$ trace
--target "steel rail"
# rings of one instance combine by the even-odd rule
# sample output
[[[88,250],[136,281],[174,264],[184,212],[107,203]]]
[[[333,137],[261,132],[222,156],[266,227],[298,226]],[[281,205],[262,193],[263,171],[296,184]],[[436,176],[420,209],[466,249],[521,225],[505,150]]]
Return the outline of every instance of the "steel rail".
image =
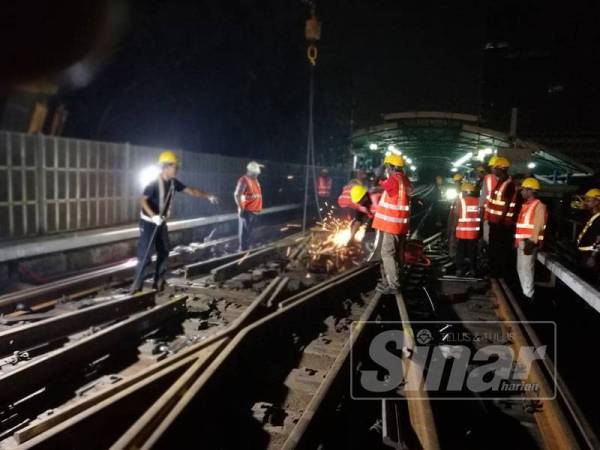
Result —
[[[542,405],[541,409],[533,414],[547,450],[575,450],[581,448],[575,436],[574,431],[561,408],[556,400],[538,400],[533,394],[528,392],[528,396],[533,400],[539,401]],[[492,290],[496,299],[497,308],[495,310],[498,317],[501,321],[510,322],[519,324],[517,319],[497,279],[491,279]],[[533,359],[527,381],[539,387],[539,395],[543,398],[549,399],[554,397],[554,392],[543,371],[543,367],[537,359]],[[521,326],[508,326],[503,327],[509,329],[512,335],[511,343],[518,353],[519,348],[529,345],[526,332]]]
[[[566,384],[556,369],[554,362],[548,357],[542,359],[542,361],[549,376],[554,378],[558,392],[561,398],[587,446],[591,449],[600,449],[600,441],[593,428],[578,405]],[[541,347],[542,343],[532,326],[528,323],[526,317],[517,300],[504,279],[499,279],[498,281],[505,295],[516,316],[521,323],[527,337],[532,344],[537,348]]]
[[[247,326],[238,333],[217,356],[206,370],[189,382],[182,379],[180,384],[186,389],[178,389],[170,395],[177,394],[177,400],[167,412],[161,408],[151,408],[148,414],[143,416],[112,446],[111,450],[136,448],[140,450],[152,448],[173,425],[183,411],[200,395],[208,389],[209,381],[215,379],[218,373],[240,348],[242,342],[246,342],[255,331],[259,330],[266,325],[273,325],[298,309],[318,301],[322,298],[320,294],[337,289],[344,283],[375,271],[375,265],[368,265],[352,271],[354,275],[323,281],[317,288],[304,293],[286,306]],[[168,413],[159,417],[155,416],[156,411]],[[165,396],[163,402],[169,401]]]

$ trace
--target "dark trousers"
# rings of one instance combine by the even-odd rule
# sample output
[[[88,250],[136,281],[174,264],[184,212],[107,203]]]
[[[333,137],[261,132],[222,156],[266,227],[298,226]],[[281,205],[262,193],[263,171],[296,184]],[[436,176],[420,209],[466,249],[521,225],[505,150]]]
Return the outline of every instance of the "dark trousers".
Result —
[[[157,255],[156,265],[153,279],[155,286],[163,277],[167,270],[167,264],[170,248],[167,225],[163,224],[159,228],[156,233],[153,247]],[[138,264],[135,274],[143,274],[146,268],[151,261],[151,258],[154,252],[152,248],[148,251],[156,225],[150,222],[140,220],[140,235],[137,252]],[[142,286],[144,277],[140,276],[132,289],[139,290]],[[147,252],[147,257],[145,258]]]
[[[490,223],[489,240],[489,262],[490,276],[495,277],[506,277],[514,266],[514,226],[509,226],[500,224]]]
[[[244,251],[249,249],[251,240],[252,231],[256,222],[257,216],[256,214],[248,211],[242,210],[239,216],[238,230],[239,248],[240,251]]]
[[[478,243],[478,239],[456,239],[457,243],[456,248],[456,257],[455,261],[457,274],[463,274],[467,272],[476,272],[477,264],[476,265]]]

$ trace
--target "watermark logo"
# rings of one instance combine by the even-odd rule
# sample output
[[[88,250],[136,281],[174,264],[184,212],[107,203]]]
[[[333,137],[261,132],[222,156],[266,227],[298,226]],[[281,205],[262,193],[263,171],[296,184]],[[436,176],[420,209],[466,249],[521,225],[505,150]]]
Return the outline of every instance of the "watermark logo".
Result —
[[[523,322],[411,322],[409,326],[402,322],[363,322],[358,329],[353,325],[352,333],[361,332],[353,337],[357,343],[351,350],[351,394],[354,399],[426,399],[479,400],[483,398],[501,400],[523,398],[534,394],[538,400],[555,399],[556,387],[552,380],[549,389],[536,378],[534,367],[544,363],[544,359],[550,359],[556,364],[556,324],[552,322],[526,322],[546,338],[544,344],[538,347],[519,341],[513,333]],[[555,372],[550,378],[556,379]]]

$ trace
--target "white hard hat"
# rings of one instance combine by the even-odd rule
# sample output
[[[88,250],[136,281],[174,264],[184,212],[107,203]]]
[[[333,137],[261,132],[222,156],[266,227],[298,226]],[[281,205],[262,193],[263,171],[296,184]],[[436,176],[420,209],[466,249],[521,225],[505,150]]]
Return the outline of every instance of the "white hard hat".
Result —
[[[248,171],[249,172],[257,174],[260,174],[261,172],[261,168],[265,166],[262,164],[260,164],[255,161],[252,161],[248,163],[246,167]]]

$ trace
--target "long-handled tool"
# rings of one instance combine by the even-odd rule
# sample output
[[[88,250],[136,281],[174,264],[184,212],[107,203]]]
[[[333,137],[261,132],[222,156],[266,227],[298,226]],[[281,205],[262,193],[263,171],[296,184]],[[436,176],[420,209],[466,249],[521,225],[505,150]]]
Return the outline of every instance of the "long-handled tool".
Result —
[[[138,260],[138,266],[134,278],[133,283],[130,290],[134,292],[140,289],[144,280],[142,280],[143,276],[144,270],[146,266],[146,262],[150,256],[150,253],[155,241],[157,233],[160,227],[165,224],[166,217],[166,212],[169,206],[172,196],[174,189],[174,184],[171,182],[170,188],[163,206],[163,210],[160,212],[160,216],[163,221],[162,221],[161,225],[155,225],[152,235],[145,252],[142,261]]]

